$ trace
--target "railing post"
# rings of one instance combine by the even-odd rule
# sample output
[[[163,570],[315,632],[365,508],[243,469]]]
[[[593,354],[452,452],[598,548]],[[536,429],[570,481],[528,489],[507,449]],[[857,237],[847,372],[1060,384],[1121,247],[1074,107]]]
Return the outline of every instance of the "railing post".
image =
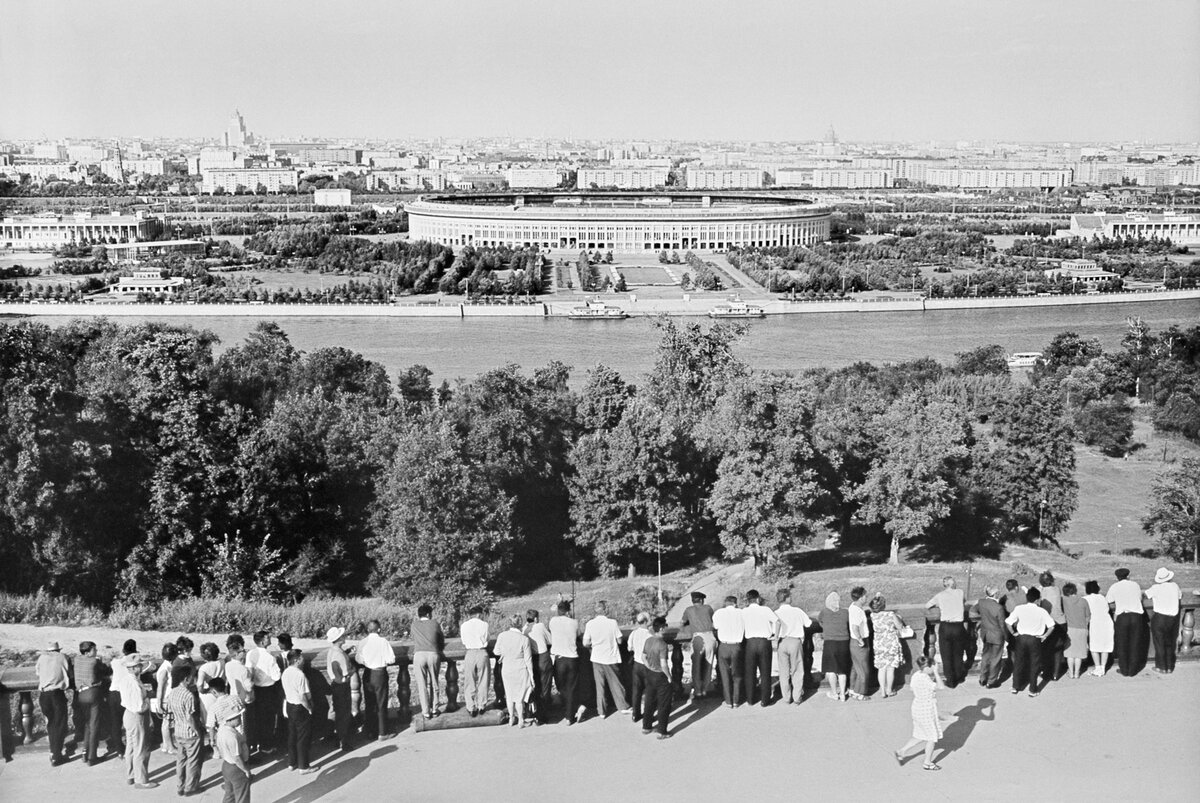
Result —
[[[1187,654],[1191,652],[1195,631],[1195,608],[1188,608],[1183,611],[1181,621],[1180,636],[1181,644],[1180,653]]]
[[[352,720],[357,720],[361,712],[362,694],[362,684],[361,675],[356,666],[350,665],[355,668],[349,673],[348,679],[350,690],[351,704],[350,715]]]
[[[445,678],[446,690],[445,711],[448,713],[458,709],[457,703],[459,692],[459,671],[457,665],[457,661],[453,659],[446,659],[446,665]]]
[[[20,703],[22,734],[22,744],[31,744],[34,740],[33,713],[34,706],[31,692],[24,691],[20,693]]]
[[[11,706],[13,695],[5,689],[0,695],[0,744],[0,757],[5,761],[9,760],[14,752],[12,725]]]
[[[678,640],[674,640],[672,647],[672,655],[671,659],[672,669],[671,673],[673,694],[678,698],[682,697],[683,693],[683,650],[682,645]],[[695,672],[695,666],[692,671]]]
[[[407,659],[403,658],[398,662],[397,677],[397,694],[399,729],[403,730],[408,727],[411,719],[410,705],[411,701],[411,680],[409,663]]]

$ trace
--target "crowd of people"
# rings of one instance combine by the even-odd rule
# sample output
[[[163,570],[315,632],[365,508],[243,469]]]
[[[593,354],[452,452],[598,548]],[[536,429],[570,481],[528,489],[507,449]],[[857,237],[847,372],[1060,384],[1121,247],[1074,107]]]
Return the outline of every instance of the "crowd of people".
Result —
[[[714,609],[701,591],[693,592],[674,640],[691,647],[690,700],[720,694],[724,706],[773,705],[777,678],[780,703],[801,704],[815,664],[814,634],[822,634],[819,669],[829,685],[829,699],[863,701],[897,694],[897,670],[911,663],[912,738],[897,754],[897,761],[919,744],[925,744],[924,769],[937,770],[932,749],[942,735],[935,690],[963,683],[978,648],[980,686],[997,689],[1010,666],[1013,695],[1025,690],[1033,698],[1061,672],[1078,679],[1089,659],[1093,676],[1105,675],[1112,655],[1120,675],[1138,674],[1153,640],[1156,672],[1174,671],[1182,593],[1165,567],[1145,591],[1122,568],[1103,596],[1097,580],[1086,581],[1082,597],[1075,583],[1059,584],[1049,571],[1028,589],[1009,579],[1004,593],[992,585],[970,609],[952,576],[925,606],[937,610],[937,657],[905,654],[914,632],[880,594],[853,587],[846,606],[839,591],[830,592],[815,620],[792,602],[790,589],[777,590],[773,609],[753,590]],[[97,763],[101,738],[124,759],[127,783],[138,789],[156,788],[147,771],[152,745],[175,757],[177,794],[198,794],[204,758],[219,759],[227,801],[249,801],[252,763],[285,749],[289,769],[304,775],[315,771],[309,760],[313,738],[324,738],[347,752],[354,736],[352,677],[361,671],[361,735],[372,740],[389,738],[390,667],[397,664],[397,654],[374,620],[357,646],[347,647],[344,627],[329,628],[322,670],[315,670],[287,633],[255,632],[249,651],[241,634],[227,637],[224,658],[215,642],[200,644],[198,661],[187,635],[163,646],[157,661],[142,654],[132,639],[109,665],[98,658],[95,643],[84,641],[71,661],[56,642],[49,643],[37,662],[40,707],[46,719],[52,766],[67,760],[67,721],[73,709],[75,738],[89,767]],[[513,728],[550,722],[556,690],[566,725],[574,725],[593,710],[604,719],[612,709],[641,725],[641,733],[668,740],[675,698],[666,618],[640,611],[627,635],[601,601],[582,628],[567,600],[544,625],[537,610],[509,616],[496,634],[478,606],[460,625],[464,709],[472,719],[488,709],[491,694]],[[443,698],[440,676],[447,641],[431,606],[421,604],[410,630],[412,670],[422,717],[430,721],[458,704]],[[583,675],[585,661],[591,668],[591,684]],[[977,620],[975,639],[967,625]]]

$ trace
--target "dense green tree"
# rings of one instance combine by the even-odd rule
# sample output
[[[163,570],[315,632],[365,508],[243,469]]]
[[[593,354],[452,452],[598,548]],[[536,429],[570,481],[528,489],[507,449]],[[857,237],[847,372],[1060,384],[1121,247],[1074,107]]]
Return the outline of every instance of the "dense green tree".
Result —
[[[608,431],[614,428],[620,420],[634,393],[634,388],[623,380],[619,373],[603,364],[600,364],[588,372],[588,379],[579,395],[578,412],[579,424],[584,432]]]
[[[796,380],[780,376],[767,375],[750,378],[731,386],[714,412],[712,426],[722,454],[707,505],[718,527],[726,558],[752,557],[758,569],[810,540],[825,524],[821,509],[822,488],[817,480],[816,457],[812,442],[812,404]]]
[[[1076,434],[1085,445],[1098,447],[1105,455],[1113,457],[1122,456],[1128,451],[1133,434],[1133,410],[1124,400],[1115,398],[1099,401],[1091,401],[1076,412],[1074,419]]]
[[[1142,522],[1144,530],[1152,536],[1163,554],[1175,560],[1186,560],[1190,555],[1194,561],[1200,549],[1200,459],[1186,457],[1176,469],[1162,473],[1156,478],[1152,487],[1149,512]]]
[[[514,543],[511,518],[512,500],[475,464],[464,456],[461,438],[441,413],[434,411],[402,426],[392,460],[381,476],[379,497],[373,509],[373,531],[370,548],[375,567],[371,579],[372,592],[403,603],[438,602],[454,610],[485,596],[487,590],[500,582],[500,572],[507,563]]]
[[[1052,388],[1026,385],[999,403],[993,417],[990,437],[978,455],[980,463],[977,473],[981,486],[994,505],[1001,537],[1006,538],[1023,538],[1034,535],[1054,540],[1066,527],[1077,506],[1078,486],[1075,479],[1075,459],[1072,430],[1060,395]]]
[[[881,417],[879,430],[882,435],[880,454],[873,463],[863,484],[854,493],[863,502],[859,516],[868,523],[881,522],[891,539],[889,564],[899,564],[899,544],[922,538],[935,523],[949,515],[956,498],[958,475],[969,467],[971,438],[970,427],[961,410],[945,400],[933,399],[918,393],[910,393],[894,401]]]
[[[302,356],[291,344],[285,332],[274,322],[259,322],[243,343],[231,347],[217,359],[213,372],[212,389],[217,398],[246,408],[260,418],[268,416],[277,398],[291,386],[291,371]]]
[[[990,374],[1006,376],[1010,373],[1004,348],[999,345],[990,345],[976,348],[968,351],[956,353],[954,371],[960,374]]]

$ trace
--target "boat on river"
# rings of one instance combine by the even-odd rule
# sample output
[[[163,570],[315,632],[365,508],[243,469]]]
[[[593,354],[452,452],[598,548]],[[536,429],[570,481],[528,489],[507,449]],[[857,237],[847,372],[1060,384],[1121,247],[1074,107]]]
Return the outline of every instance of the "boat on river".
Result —
[[[763,318],[766,314],[764,308],[751,305],[737,297],[723,304],[719,304],[708,311],[708,316],[715,319],[726,318],[737,318],[741,319],[754,318]]]
[[[628,318],[628,314],[623,308],[605,303],[599,299],[590,299],[586,304],[574,307],[568,312],[567,317],[574,320],[618,320]]]
[[[1032,369],[1044,355],[1040,352],[1016,352],[1008,355],[1007,364],[1010,369]]]

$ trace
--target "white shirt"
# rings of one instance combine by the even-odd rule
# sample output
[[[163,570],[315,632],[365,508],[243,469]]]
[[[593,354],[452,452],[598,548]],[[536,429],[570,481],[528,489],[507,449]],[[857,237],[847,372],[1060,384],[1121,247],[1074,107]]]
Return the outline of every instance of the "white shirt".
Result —
[[[486,649],[488,643],[489,627],[487,622],[477,617],[474,617],[460,624],[460,636],[464,649]]]
[[[622,637],[621,631],[615,620],[603,615],[597,615],[586,624],[583,636],[583,645],[592,649],[591,660],[592,664],[611,665],[620,663],[619,643]]]
[[[1106,600],[1111,603],[1115,603],[1115,614],[1119,615],[1123,613],[1144,613],[1141,587],[1135,582],[1128,579],[1116,581],[1109,589],[1106,595]]]
[[[789,603],[783,603],[776,609],[775,613],[780,625],[778,634],[782,638],[804,638],[804,631],[812,626],[811,619],[803,609],[793,606]]]
[[[1055,623],[1049,613],[1042,607],[1035,603],[1026,603],[1017,607],[1006,620],[1007,625],[1014,626],[1018,635],[1022,635],[1040,637],[1045,634],[1047,630],[1053,630]]]
[[[163,660],[157,670],[155,675],[156,679],[157,691],[156,701],[160,704],[164,701],[171,688],[171,682],[170,684],[172,664],[170,661]]]
[[[869,629],[865,612],[859,605],[851,604],[848,609],[848,622],[851,639],[858,641],[863,641],[869,637]]]
[[[259,687],[269,686],[279,681],[281,677],[281,670],[273,654],[267,649],[263,647],[255,647],[248,652],[246,660],[246,666],[250,673],[254,686]]]
[[[305,705],[304,695],[311,694],[309,685],[305,673],[297,666],[289,666],[282,674],[281,683],[286,702],[295,705]]]
[[[628,648],[632,655],[635,663],[645,666],[645,661],[642,652],[645,643],[651,636],[649,629],[643,626],[639,626],[629,634],[627,644]]]
[[[751,603],[741,612],[744,629],[745,638],[771,638],[774,634],[775,626],[778,620],[774,612],[769,608],[758,603]]]
[[[533,643],[535,653],[539,655],[544,654],[550,649],[551,635],[545,624],[538,621],[527,624],[526,634]]]
[[[577,643],[579,636],[577,621],[573,617],[558,615],[551,618],[549,624],[551,655],[566,658],[578,658],[578,647]]]
[[[927,603],[926,608],[938,607],[940,615],[940,621],[944,623],[962,623],[964,619],[965,606],[963,590],[956,588],[945,588]]]
[[[714,611],[713,622],[719,642],[727,644],[741,644],[745,634],[745,627],[741,610],[733,606],[727,606]]]
[[[243,663],[231,659],[225,663],[225,676],[229,686],[229,692],[245,705],[253,701],[253,685],[250,672]]]
[[[1173,616],[1178,614],[1180,609],[1181,591],[1176,583],[1169,581],[1156,584],[1145,590],[1145,596],[1152,600],[1154,612],[1166,616]]]
[[[143,713],[149,710],[146,691],[139,677],[135,675],[125,666],[121,660],[113,661],[114,668],[117,664],[122,664],[122,671],[114,672],[111,685],[119,691],[122,705],[126,710],[136,713]]]
[[[377,633],[370,633],[358,644],[355,656],[356,661],[365,668],[369,670],[382,669],[396,662],[395,652],[389,642]]]

